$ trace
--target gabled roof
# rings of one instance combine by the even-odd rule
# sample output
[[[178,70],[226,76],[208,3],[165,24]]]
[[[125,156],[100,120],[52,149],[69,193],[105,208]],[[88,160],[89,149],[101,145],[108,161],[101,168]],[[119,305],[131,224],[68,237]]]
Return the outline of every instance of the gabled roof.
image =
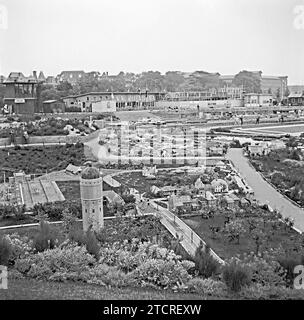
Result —
[[[117,188],[121,186],[120,182],[119,182],[111,177],[110,175],[107,175],[103,177],[103,181],[108,184],[108,185],[112,187]]]
[[[53,103],[58,101],[56,100],[47,100],[42,102],[44,103],[42,104],[48,104]]]
[[[288,98],[299,98],[304,97],[304,93],[303,92],[301,93],[293,93],[289,94]]]
[[[162,191],[166,191],[164,192],[168,191],[168,192],[177,190],[182,189],[180,187],[170,186],[165,186],[159,189]]]
[[[124,200],[115,192],[113,190],[109,190],[107,191],[103,191],[103,196],[111,203],[119,203],[124,204]]]
[[[46,78],[41,70],[38,77],[39,82],[40,81],[45,81],[46,79]]]
[[[81,172],[81,168],[72,164],[69,164],[65,170],[68,172],[72,172],[70,173],[76,174],[80,172]]]
[[[161,191],[161,189],[154,185],[150,188],[150,191],[155,194]]]
[[[8,77],[3,83],[5,84],[12,83],[37,83],[37,79],[36,79],[32,76],[27,77],[22,74],[24,73],[18,72],[11,72]]]

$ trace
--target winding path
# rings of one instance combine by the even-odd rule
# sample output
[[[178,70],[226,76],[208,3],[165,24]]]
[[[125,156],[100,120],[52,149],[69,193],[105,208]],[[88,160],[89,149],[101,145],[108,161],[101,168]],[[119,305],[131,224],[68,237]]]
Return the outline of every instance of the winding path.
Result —
[[[272,208],[280,211],[283,217],[289,217],[293,218],[295,223],[295,227],[302,232],[304,232],[304,210],[300,208],[295,205],[281,194],[274,188],[262,178],[262,176],[250,165],[248,160],[243,154],[242,149],[230,148],[227,153],[226,158],[231,161],[242,177],[246,180],[249,185],[254,191],[254,196],[259,202],[269,204]]]

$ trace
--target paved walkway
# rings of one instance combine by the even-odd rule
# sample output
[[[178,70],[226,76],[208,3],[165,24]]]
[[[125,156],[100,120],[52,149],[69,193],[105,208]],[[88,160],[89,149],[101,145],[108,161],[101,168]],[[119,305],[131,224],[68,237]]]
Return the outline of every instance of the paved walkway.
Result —
[[[269,204],[272,208],[280,211],[283,217],[290,217],[294,219],[295,224],[294,226],[302,232],[304,232],[304,210],[296,206],[268,183],[262,177],[249,163],[248,159],[243,155],[242,149],[230,148],[227,153],[226,157],[233,162],[234,165],[242,177],[246,180],[250,187],[254,190],[255,198],[262,203]]]

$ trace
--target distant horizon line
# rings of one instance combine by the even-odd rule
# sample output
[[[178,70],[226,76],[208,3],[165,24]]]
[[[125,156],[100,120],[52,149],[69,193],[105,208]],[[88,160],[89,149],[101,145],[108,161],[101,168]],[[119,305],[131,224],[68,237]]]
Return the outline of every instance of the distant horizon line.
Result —
[[[256,73],[261,72],[263,76],[263,71],[259,70],[251,70],[243,69],[239,71],[236,73],[230,73],[222,74],[219,72],[211,72],[197,69],[193,71],[172,70],[168,70],[163,72],[156,69],[154,70],[151,69],[138,72],[128,71],[124,71],[122,70],[117,73],[110,73],[107,71],[102,71],[96,70],[86,71],[83,69],[66,69],[61,71],[55,75],[50,73],[46,75],[55,77],[59,75],[64,72],[83,72],[87,74],[87,73],[98,72],[101,74],[108,73],[109,76],[118,76],[122,71],[124,74],[131,73],[137,75],[135,74],[140,74],[146,72],[159,72],[163,75],[164,75],[168,72],[179,72],[185,74],[192,74],[196,72],[204,72],[210,74],[218,74],[221,76],[234,76],[243,71],[247,71],[249,72]],[[264,77],[290,77],[287,75],[273,75],[265,74]],[[25,75],[29,73],[22,71],[8,71],[8,76],[12,73],[21,73]],[[42,72],[45,76],[45,71],[37,69],[34,69],[28,74],[33,75],[33,71],[38,73]],[[0,76],[5,76],[5,73],[1,73]]]

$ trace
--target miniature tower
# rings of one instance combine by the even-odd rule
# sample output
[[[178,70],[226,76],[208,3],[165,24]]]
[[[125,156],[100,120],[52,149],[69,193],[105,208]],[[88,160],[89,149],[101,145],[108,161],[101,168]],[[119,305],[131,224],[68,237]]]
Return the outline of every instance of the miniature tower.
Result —
[[[83,170],[80,181],[80,187],[82,207],[83,227],[83,231],[88,231],[92,226],[92,230],[97,231],[104,227],[103,210],[103,201],[102,178],[97,168],[88,167]]]

